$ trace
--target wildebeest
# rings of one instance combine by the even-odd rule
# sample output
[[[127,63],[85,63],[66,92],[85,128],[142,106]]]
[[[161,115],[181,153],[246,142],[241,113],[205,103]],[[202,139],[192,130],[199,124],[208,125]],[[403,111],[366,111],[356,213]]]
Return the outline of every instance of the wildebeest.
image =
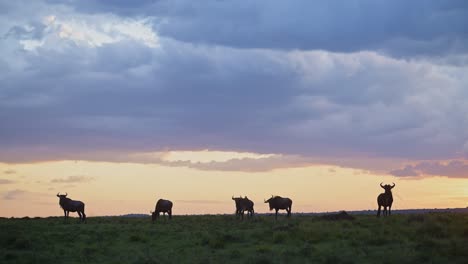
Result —
[[[66,221],[69,216],[69,212],[77,212],[81,221],[83,222],[86,220],[85,209],[85,205],[83,202],[79,201],[72,200],[69,198],[67,198],[67,193],[64,195],[60,195],[58,192],[57,196],[60,200],[59,199],[59,204],[64,211],[64,218]]]
[[[395,184],[391,185],[388,184],[384,186],[382,182],[380,185],[385,191],[385,193],[382,193],[377,197],[378,207],[377,217],[379,217],[381,212],[381,207],[383,207],[383,214],[384,216],[389,215],[391,215],[391,207],[393,202],[393,198],[391,190],[395,187]],[[387,208],[388,206],[388,210],[387,212]]]
[[[269,199],[264,201],[265,203],[269,203],[269,206],[270,210],[276,209],[275,210],[275,219],[277,219],[278,210],[282,209],[287,211],[287,217],[290,217],[291,215],[292,200],[288,198],[284,198],[279,196],[275,196],[271,195],[273,196]]]
[[[154,222],[159,216],[160,212],[163,212],[164,217],[166,212],[167,212],[170,220],[172,217],[172,210],[173,204],[171,201],[163,199],[159,199],[156,204],[154,212],[151,212],[152,216],[152,221]]]
[[[253,217],[254,213],[254,205],[253,201],[252,201],[245,196],[244,198],[240,197],[232,197],[232,200],[235,200],[236,210],[235,214],[242,217],[243,220],[244,212],[247,211],[249,217]]]

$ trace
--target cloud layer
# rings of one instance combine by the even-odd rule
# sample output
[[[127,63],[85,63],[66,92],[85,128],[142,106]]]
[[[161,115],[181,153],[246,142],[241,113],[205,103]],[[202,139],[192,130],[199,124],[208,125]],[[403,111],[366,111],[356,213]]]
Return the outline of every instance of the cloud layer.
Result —
[[[412,55],[433,55],[455,53],[467,53],[466,43],[468,35],[465,27],[467,20],[468,4],[462,0],[445,2],[419,0],[410,2],[401,0],[393,1],[315,1],[299,0],[291,2],[275,1],[205,1],[199,4],[188,0],[134,1],[130,2],[118,1],[81,1],[76,0],[68,2],[81,12],[95,14],[106,12],[132,17],[144,15],[157,17],[153,26],[162,36],[186,42],[245,48],[320,50],[327,50],[337,52],[352,52],[366,50],[380,50],[401,56]]]
[[[0,58],[0,146],[0,161],[15,162],[79,158],[93,152],[130,153],[172,150],[215,150],[281,154],[307,160],[319,158],[335,161],[341,157],[403,159],[415,161],[462,159],[467,158],[468,126],[468,76],[467,29],[468,5],[463,1],[440,3],[436,1],[397,1],[321,2],[299,1],[297,5],[257,1],[244,6],[225,1],[210,1],[196,4],[186,1],[132,1],[131,7],[126,1],[69,1],[65,5],[53,1],[37,2],[27,7],[19,3],[2,3],[4,12],[0,14],[0,52],[5,55]],[[235,160],[216,167],[238,167]]]

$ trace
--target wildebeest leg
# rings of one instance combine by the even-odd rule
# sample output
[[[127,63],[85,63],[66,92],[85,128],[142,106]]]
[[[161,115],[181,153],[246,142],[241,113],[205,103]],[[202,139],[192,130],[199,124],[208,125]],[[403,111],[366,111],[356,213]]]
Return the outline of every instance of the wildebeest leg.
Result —
[[[377,217],[379,217],[381,213],[381,205],[379,205],[378,208]]]
[[[277,220],[278,210],[280,209],[275,209],[275,220]]]
[[[172,217],[172,210],[170,210],[168,211],[169,219],[173,218]]]
[[[387,216],[388,212],[387,210],[387,206],[384,206],[383,213],[384,216]]]
[[[388,214],[389,215],[391,215],[391,205],[389,205]]]
[[[82,219],[82,215],[80,211],[77,211],[77,212],[79,216],[79,220],[81,223]]]
[[[64,221],[68,220],[67,219],[67,212],[68,211],[64,210]]]

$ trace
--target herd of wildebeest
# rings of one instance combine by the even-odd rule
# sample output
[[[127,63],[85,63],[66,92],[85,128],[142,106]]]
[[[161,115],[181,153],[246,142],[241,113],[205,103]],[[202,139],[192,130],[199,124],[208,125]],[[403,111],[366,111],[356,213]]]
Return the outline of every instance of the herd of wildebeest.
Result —
[[[70,212],[77,212],[81,222],[86,222],[85,205],[82,201],[73,200],[67,197],[68,194],[62,194],[58,193],[56,197],[59,197],[59,204],[64,211],[64,217],[66,221]],[[378,207],[377,216],[378,218],[381,213],[381,207],[383,207],[383,215],[386,216],[391,214],[391,207],[393,202],[393,198],[391,190],[395,187],[395,184],[391,185],[381,183],[380,186],[386,191],[378,195],[377,200]],[[277,219],[278,211],[281,210],[286,210],[287,214],[287,217],[291,217],[292,201],[289,197],[273,196],[264,202],[269,204],[270,211],[274,209],[275,211],[275,219]],[[235,203],[235,215],[244,219],[244,213],[247,212],[247,216],[251,219],[254,215],[254,202],[247,198],[247,196],[243,197],[236,197],[232,196],[232,199]],[[155,210],[151,213],[153,222],[159,217],[160,213],[167,214],[170,220],[172,217],[172,210],[173,204],[171,201],[163,199],[159,199],[155,206]]]

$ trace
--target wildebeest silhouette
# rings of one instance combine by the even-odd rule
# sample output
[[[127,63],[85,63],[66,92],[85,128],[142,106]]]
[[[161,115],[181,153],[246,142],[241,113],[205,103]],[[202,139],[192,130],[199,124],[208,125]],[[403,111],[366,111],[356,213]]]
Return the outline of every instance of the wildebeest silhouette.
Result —
[[[85,205],[84,203],[80,201],[76,201],[69,198],[67,198],[67,193],[64,195],[59,193],[58,192],[57,197],[59,197],[59,204],[64,211],[64,221],[65,219],[66,221],[69,216],[69,212],[77,212],[79,216],[81,222],[84,222],[86,219],[85,209]]]
[[[391,215],[391,209],[393,201],[393,198],[391,190],[395,187],[395,184],[391,185],[388,184],[384,186],[382,182],[380,185],[385,191],[386,192],[382,193],[377,197],[378,207],[377,217],[379,217],[381,212],[381,207],[383,207],[383,214],[384,216],[389,215]],[[387,208],[388,206],[388,210],[387,212]]]
[[[172,217],[172,210],[173,204],[171,201],[163,199],[159,199],[156,204],[154,212],[151,212],[152,216],[152,221],[154,222],[159,216],[160,212],[163,212],[164,217],[166,212],[167,212],[170,220]]]
[[[235,202],[236,208],[236,213],[235,211],[236,216],[241,216],[242,220],[244,216],[244,213],[246,210],[249,217],[253,217],[254,213],[254,205],[253,201],[252,201],[245,196],[244,198],[240,197],[236,197],[232,196],[232,200],[236,201]]]
[[[290,217],[291,215],[292,200],[288,198],[284,198],[280,196],[275,196],[271,195],[273,196],[267,200],[264,200],[265,203],[269,203],[269,206],[270,210],[276,209],[275,210],[275,219],[277,219],[278,210],[282,209],[287,211],[287,217]]]

